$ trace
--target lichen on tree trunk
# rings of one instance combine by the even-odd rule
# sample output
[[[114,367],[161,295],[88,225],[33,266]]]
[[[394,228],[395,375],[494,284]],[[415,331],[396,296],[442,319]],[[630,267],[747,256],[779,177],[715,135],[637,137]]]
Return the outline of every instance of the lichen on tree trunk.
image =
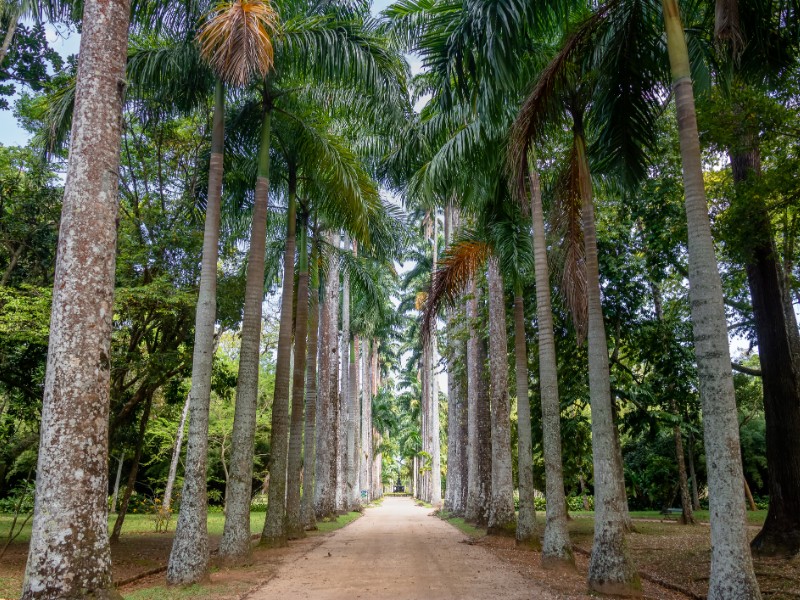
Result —
[[[37,468],[35,507],[22,598],[37,598],[120,597],[113,589],[108,531],[108,429],[111,343],[118,202],[118,177],[129,9],[127,0],[85,1],[70,150],[59,233]]]
[[[489,533],[514,535],[516,527],[516,519],[513,496],[512,461],[510,427],[510,400],[508,386],[508,366],[506,320],[503,284],[498,257],[489,257],[487,278],[489,290],[489,324],[491,395],[491,452],[492,460],[491,497],[488,526]]]

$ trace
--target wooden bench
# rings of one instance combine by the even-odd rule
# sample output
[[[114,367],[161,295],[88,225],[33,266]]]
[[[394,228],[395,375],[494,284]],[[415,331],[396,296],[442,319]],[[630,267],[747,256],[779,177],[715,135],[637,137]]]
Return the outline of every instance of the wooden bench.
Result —
[[[682,516],[683,512],[683,508],[663,508],[660,512],[661,515],[663,515],[661,521],[662,523],[665,519],[669,520],[674,515],[676,520]]]

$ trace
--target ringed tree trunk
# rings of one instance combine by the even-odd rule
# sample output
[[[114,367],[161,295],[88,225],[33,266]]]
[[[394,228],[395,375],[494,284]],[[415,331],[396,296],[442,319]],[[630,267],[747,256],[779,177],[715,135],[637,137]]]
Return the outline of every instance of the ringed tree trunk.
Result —
[[[531,170],[531,203],[534,261],[538,326],[539,378],[542,418],[543,452],[544,456],[546,485],[546,519],[542,550],[542,566],[552,566],[568,564],[574,567],[574,557],[567,527],[567,517],[563,478],[560,413],[561,412],[557,377],[557,365],[551,301],[541,189],[538,172]]]
[[[335,256],[330,255],[329,265],[320,319],[319,378],[316,418],[316,462],[314,508],[317,520],[331,517],[336,511],[335,503],[338,383],[338,319],[339,273],[338,262]],[[328,236],[328,243],[333,247],[337,236],[332,231]]]
[[[309,278],[307,236],[307,219],[304,215],[301,221],[298,247],[299,251],[298,264],[297,303],[295,325],[294,365],[293,374],[291,418],[289,448],[286,506],[286,529],[288,539],[298,539],[305,536],[301,506],[301,478],[303,474],[303,441],[306,365],[309,317]]]
[[[359,337],[354,335],[351,343],[349,361],[349,388],[350,393],[346,435],[347,448],[346,471],[346,483],[345,510],[350,511],[358,510],[360,506],[360,497],[358,479],[357,458],[356,454],[357,446],[357,437],[356,425],[358,421],[359,403],[359,366],[358,357]]]
[[[756,334],[761,365],[765,415],[769,494],[770,502],[763,528],[751,543],[751,549],[759,555],[795,557],[800,551],[800,445],[796,443],[800,436],[800,338],[794,313],[774,240],[769,212],[762,198],[755,193],[741,200],[747,203],[749,219],[740,226],[747,233],[741,237],[750,243],[744,250],[747,257],[746,269],[753,306]],[[743,140],[742,147],[750,149],[730,152],[734,183],[740,185],[761,177],[760,151],[755,140]]]
[[[260,544],[270,547],[281,547],[287,545],[286,510],[287,471],[288,466],[289,406],[291,389],[293,304],[295,252],[296,248],[296,206],[297,170],[296,165],[289,164],[289,184],[286,245],[284,255],[284,269],[280,324],[276,364],[275,387],[272,409],[271,436],[269,468],[271,476],[266,517]],[[300,412],[300,421],[302,424],[302,412]],[[302,407],[302,392],[300,402]]]
[[[513,535],[516,528],[516,519],[513,496],[512,462],[510,428],[510,401],[508,387],[508,368],[506,322],[503,282],[497,257],[492,255],[488,260],[489,313],[489,325],[491,393],[491,433],[492,437],[491,458],[491,497],[488,527],[489,534]]]
[[[435,369],[438,362],[437,357],[436,326],[434,322],[429,343],[429,369],[428,373],[430,394],[429,413],[430,430],[429,435],[431,442],[431,458],[430,503],[436,507],[441,507],[442,501],[440,425],[439,414],[438,387]],[[437,268],[438,252],[437,211],[433,210],[433,219],[432,274]],[[382,461],[379,465],[379,473],[382,469]],[[382,483],[379,479],[380,488],[382,491]]]
[[[108,427],[110,380],[110,352],[113,312],[119,157],[128,32],[129,6],[128,0],[85,1],[70,154],[64,193],[56,264],[36,482],[35,507],[22,598],[120,598],[113,588],[108,530]]]
[[[579,115],[574,115],[574,147],[578,168],[581,199],[587,283],[589,388],[590,392],[593,459],[595,490],[595,521],[593,546],[589,568],[588,581],[590,589],[599,593],[623,595],[641,595],[641,585],[637,571],[628,551],[626,536],[627,503],[617,443],[610,387],[609,358],[601,301],[598,257],[592,189],[582,121]]]
[[[362,368],[362,403],[360,431],[359,476],[359,482],[360,492],[366,491],[366,501],[370,502],[370,467],[372,454],[371,435],[371,395],[370,366],[371,362],[370,355],[370,343],[365,337],[361,342],[363,363]]]
[[[360,501],[357,448],[358,444],[358,426],[360,418],[359,401],[359,337],[353,333],[348,352],[348,391],[345,422],[346,426],[344,438],[346,443],[344,464],[345,484],[344,509],[348,511],[358,510],[360,506]],[[357,244],[353,239],[352,246],[353,257],[357,256]],[[348,309],[348,318],[351,313]]]
[[[258,169],[252,220],[250,245],[248,259],[238,375],[229,476],[226,492],[226,512],[223,533],[219,548],[219,554],[225,562],[241,564],[247,560],[251,553],[250,532],[250,507],[253,473],[253,461],[259,373],[262,307],[264,292],[265,255],[270,162],[269,153],[271,130],[271,111],[267,110],[263,118],[258,162]],[[174,582],[167,572],[170,583],[189,583],[195,580],[183,580],[176,575]],[[194,415],[190,419],[189,447],[191,448]]]
[[[460,473],[458,489],[454,491],[454,501],[453,512],[458,516],[464,516],[466,510],[468,478],[467,462],[468,442],[468,422],[466,390],[466,376],[462,374],[456,381],[454,392],[458,399],[457,408],[457,420],[456,425],[459,431],[458,436],[460,441],[459,466]],[[458,339],[456,346],[456,354],[465,366],[466,363],[466,340]],[[464,315],[463,310],[459,310],[461,320]],[[463,332],[463,321],[460,328]]]
[[[463,312],[451,307],[446,314],[447,347],[448,407],[447,481],[445,509],[454,515],[463,516],[465,510],[467,482],[467,449],[465,392],[463,378],[456,365],[464,365],[466,350],[462,339],[463,331]],[[460,228],[458,208],[451,203],[445,210],[445,243],[450,243],[456,230]]]
[[[341,332],[341,362],[340,366],[341,380],[338,412],[339,416],[338,425],[338,438],[336,496],[336,506],[339,511],[347,510],[347,492],[348,434],[350,391],[350,363],[351,349],[350,316],[350,292],[349,273],[345,270],[342,276]],[[345,233],[343,241],[343,249],[346,253],[350,247],[350,239]]]
[[[475,319],[469,319],[475,333],[475,356],[474,367],[476,375],[475,395],[477,436],[475,440],[475,456],[477,464],[476,472],[477,482],[477,492],[474,499],[473,511],[468,511],[468,515],[473,517],[470,521],[480,528],[488,526],[492,492],[492,422],[488,380],[486,371],[488,359],[488,345],[487,340],[479,329],[478,316],[478,287],[473,280],[473,290],[474,306],[468,305],[468,310],[474,311]],[[470,365],[470,371],[474,368]]]
[[[447,367],[447,456],[446,490],[444,496],[443,507],[446,512],[453,513],[453,495],[460,474],[456,467],[461,444],[458,438],[458,432],[455,422],[457,411],[455,407],[456,398],[454,392],[454,355],[451,325],[452,321],[452,310],[448,307],[445,311],[446,348],[445,355]],[[444,209],[444,238],[445,246],[449,245],[452,226],[452,204],[447,204]]]
[[[308,330],[306,381],[305,402],[305,429],[303,463],[303,484],[301,510],[301,519],[304,529],[313,530],[317,528],[314,507],[314,483],[316,471],[316,446],[317,374],[317,356],[319,321],[319,254],[316,228],[315,227],[310,269],[310,296]]]
[[[527,347],[526,349],[524,307],[521,285],[517,285],[514,306],[515,368],[518,420],[518,461],[519,483],[519,512],[516,529],[516,542],[539,548],[540,543],[537,533],[534,498],[531,419],[528,388]]]
[[[467,465],[467,494],[465,512],[465,521],[477,523],[479,519],[480,494],[481,492],[479,467],[480,463],[479,454],[478,419],[478,394],[479,380],[482,376],[482,368],[478,363],[479,345],[478,334],[476,330],[477,312],[477,287],[474,278],[469,282],[469,294],[467,298],[466,309],[468,336],[466,352],[467,366],[467,436],[466,443]]]
[[[739,435],[722,290],[711,233],[703,177],[688,51],[677,0],[663,0],[663,11],[677,113],[685,193],[688,232],[689,276],[692,318],[704,427],[705,449],[709,468],[708,476],[712,551],[708,598],[749,599],[761,597],[753,568],[748,541],[742,489],[743,474],[740,453]]]

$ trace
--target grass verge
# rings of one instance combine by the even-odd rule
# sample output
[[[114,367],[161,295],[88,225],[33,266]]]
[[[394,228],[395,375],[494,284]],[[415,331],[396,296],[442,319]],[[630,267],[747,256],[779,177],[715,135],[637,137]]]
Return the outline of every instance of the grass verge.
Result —
[[[487,535],[486,530],[475,526],[464,520],[464,518],[454,516],[446,511],[440,510],[435,514],[441,519],[449,523],[472,538],[478,539]]]

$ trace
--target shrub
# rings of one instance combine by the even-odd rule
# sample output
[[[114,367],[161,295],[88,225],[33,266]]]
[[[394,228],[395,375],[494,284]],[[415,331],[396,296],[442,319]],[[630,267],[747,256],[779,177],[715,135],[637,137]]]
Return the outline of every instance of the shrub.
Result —
[[[266,512],[267,508],[268,496],[265,494],[256,494],[251,501],[250,508],[251,512]]]

